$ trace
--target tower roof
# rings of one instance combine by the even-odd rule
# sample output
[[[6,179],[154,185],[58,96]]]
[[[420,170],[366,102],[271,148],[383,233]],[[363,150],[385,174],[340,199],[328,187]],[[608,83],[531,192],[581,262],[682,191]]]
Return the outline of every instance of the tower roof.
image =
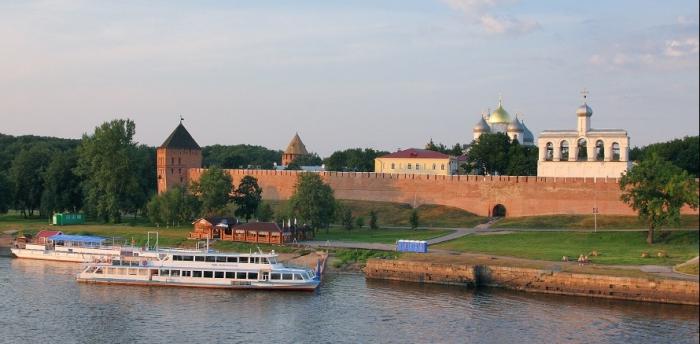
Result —
[[[490,128],[488,124],[486,122],[483,117],[482,117],[473,128],[473,132],[490,132]]]
[[[517,116],[516,114],[516,117],[511,121],[507,127],[507,131],[510,132],[522,132],[525,130],[524,129]]]
[[[288,145],[284,153],[286,154],[303,155],[309,154],[304,144],[301,140],[297,132]]]
[[[201,149],[200,147],[190,134],[185,128],[181,122],[170,135],[163,143],[160,147],[161,148],[192,149]]]

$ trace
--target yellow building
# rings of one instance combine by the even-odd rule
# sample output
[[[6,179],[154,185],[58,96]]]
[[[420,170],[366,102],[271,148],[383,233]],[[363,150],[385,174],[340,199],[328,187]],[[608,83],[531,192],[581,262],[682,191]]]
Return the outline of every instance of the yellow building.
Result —
[[[411,148],[382,156],[375,159],[375,173],[382,173],[418,174],[439,175],[451,175],[456,173],[458,165],[457,159],[448,155],[438,152],[428,150]]]

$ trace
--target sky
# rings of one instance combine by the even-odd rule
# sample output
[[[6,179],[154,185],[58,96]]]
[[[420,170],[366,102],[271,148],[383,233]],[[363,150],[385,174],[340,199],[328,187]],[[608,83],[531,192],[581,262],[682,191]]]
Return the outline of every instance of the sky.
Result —
[[[185,125],[201,146],[216,144],[252,144],[283,150],[297,131],[309,150],[326,157],[335,150],[357,147],[370,147],[389,151],[422,146],[431,139],[449,145],[472,142],[472,129],[483,111],[497,107],[499,96],[510,115],[518,114],[535,135],[546,129],[575,129],[575,109],[582,103],[581,90],[589,90],[588,103],[593,109],[592,128],[626,128],[633,147],[699,133],[698,1],[567,1],[490,0],[216,1],[92,1],[0,1],[0,133],[78,138],[111,118],[130,118],[136,122],[136,141],[150,145],[160,145],[183,117]]]

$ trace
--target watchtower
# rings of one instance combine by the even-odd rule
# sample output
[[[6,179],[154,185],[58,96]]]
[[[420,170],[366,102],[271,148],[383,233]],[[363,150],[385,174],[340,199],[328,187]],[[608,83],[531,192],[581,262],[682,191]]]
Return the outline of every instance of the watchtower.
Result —
[[[160,147],[157,148],[157,181],[158,193],[160,194],[175,186],[183,186],[187,184],[187,171],[191,168],[202,168],[202,151],[200,147],[183,125],[181,119],[180,123]]]

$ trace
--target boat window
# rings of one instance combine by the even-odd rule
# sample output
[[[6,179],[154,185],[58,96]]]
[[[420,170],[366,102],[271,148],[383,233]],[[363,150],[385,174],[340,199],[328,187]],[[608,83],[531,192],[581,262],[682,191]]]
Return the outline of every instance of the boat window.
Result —
[[[196,261],[203,262],[204,260],[204,256],[194,256],[195,260]]]
[[[192,276],[195,277],[202,277],[202,271],[192,271]]]
[[[248,257],[239,257],[239,262],[242,263],[248,263]]]
[[[182,261],[182,256],[178,255],[173,255],[173,261]]]
[[[113,260],[112,263],[113,266],[117,266],[121,265],[121,261],[119,260]]]
[[[192,273],[191,275],[191,271],[182,271],[182,277],[191,277]]]
[[[272,257],[271,257],[269,258],[268,258],[270,262],[270,264],[276,264],[277,262],[276,263],[276,258]]]
[[[216,257],[214,256],[206,256],[205,261],[208,262],[214,262],[216,261]]]
[[[206,278],[212,278],[213,274],[213,272],[211,271],[204,271],[203,273],[203,277]]]
[[[284,273],[283,275],[282,273],[282,279],[285,280],[291,280],[293,279],[292,274],[288,273]]]
[[[179,277],[180,275],[180,270],[171,270],[170,272],[170,276],[172,276]]]
[[[232,263],[230,262],[234,263],[237,263],[238,261],[237,257],[227,257],[227,262]]]
[[[236,278],[239,279],[246,279],[246,273],[244,272],[236,272]]]
[[[156,269],[155,269],[151,271],[151,274],[154,276],[158,276],[158,272],[160,272]]]
[[[191,256],[182,256],[182,260],[185,261],[193,261],[193,258],[195,257]]]
[[[270,279],[273,280],[280,280],[280,274],[278,273],[273,273],[270,275]]]
[[[258,273],[256,272],[249,272],[248,275],[248,279],[255,280],[259,279],[258,278]]]
[[[224,278],[224,272],[222,271],[217,271],[214,273],[214,277],[217,278]]]
[[[262,260],[262,264],[269,264],[269,262],[267,258],[263,257]]]
[[[259,257],[251,257],[252,261],[252,263],[258,264],[259,262]]]
[[[160,275],[163,276],[169,276],[169,270],[165,269],[161,269],[160,271]]]
[[[302,274],[294,274],[294,280],[303,280],[302,276],[300,275]]]
[[[226,272],[225,274],[225,278],[232,279],[236,278],[235,277],[235,273],[233,272]]]
[[[226,262],[227,260],[225,256],[217,256],[216,259],[217,262]]]

